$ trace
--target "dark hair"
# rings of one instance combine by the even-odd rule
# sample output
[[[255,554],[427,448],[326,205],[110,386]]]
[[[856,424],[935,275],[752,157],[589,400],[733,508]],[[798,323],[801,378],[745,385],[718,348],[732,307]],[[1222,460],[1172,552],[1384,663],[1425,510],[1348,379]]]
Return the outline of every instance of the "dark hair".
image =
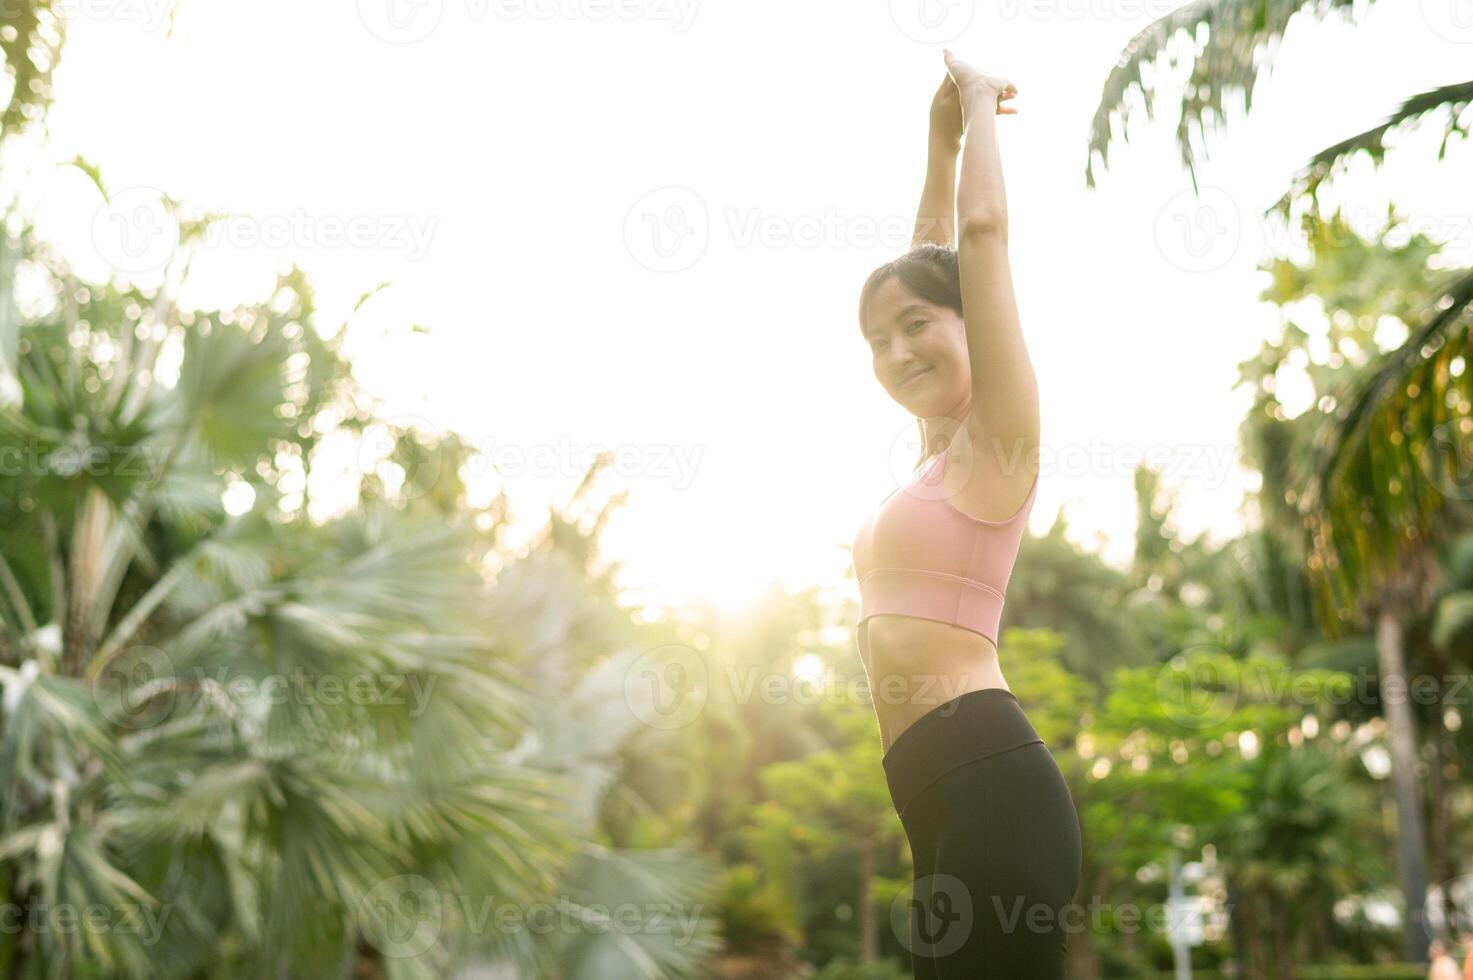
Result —
[[[961,290],[957,253],[953,246],[930,242],[924,242],[905,254],[875,269],[866,280],[861,291],[859,310],[860,327],[863,332],[875,293],[890,278],[897,278],[907,290],[927,302],[952,309],[960,316],[962,312]]]
[[[898,279],[903,287],[924,301],[953,310],[959,316],[963,314],[957,252],[953,246],[932,242],[924,242],[899,257],[876,268],[867,278],[862,288],[859,306],[859,324],[863,333],[875,294],[881,286],[891,278]],[[917,422],[922,450],[915,467],[920,467],[929,456],[925,442],[924,426],[918,418]]]

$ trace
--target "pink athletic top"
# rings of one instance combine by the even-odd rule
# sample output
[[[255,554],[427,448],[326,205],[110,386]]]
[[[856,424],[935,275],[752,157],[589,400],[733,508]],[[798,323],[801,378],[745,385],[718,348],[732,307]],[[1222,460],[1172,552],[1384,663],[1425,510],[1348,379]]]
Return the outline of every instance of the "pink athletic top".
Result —
[[[860,529],[853,543],[853,560],[861,595],[860,623],[877,614],[898,614],[944,622],[983,634],[995,645],[1005,594],[1038,486],[1037,474],[1025,500],[1011,517],[1003,521],[983,521],[960,512],[946,497],[942,484],[948,452],[942,452],[901,488],[888,496]]]

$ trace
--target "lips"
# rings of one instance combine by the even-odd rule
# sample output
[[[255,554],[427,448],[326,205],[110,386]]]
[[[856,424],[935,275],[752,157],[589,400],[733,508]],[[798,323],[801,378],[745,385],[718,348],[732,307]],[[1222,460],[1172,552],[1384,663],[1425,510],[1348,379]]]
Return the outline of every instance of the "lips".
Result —
[[[897,387],[905,387],[909,385],[918,378],[926,375],[930,373],[932,369],[928,368],[915,372],[898,382]]]

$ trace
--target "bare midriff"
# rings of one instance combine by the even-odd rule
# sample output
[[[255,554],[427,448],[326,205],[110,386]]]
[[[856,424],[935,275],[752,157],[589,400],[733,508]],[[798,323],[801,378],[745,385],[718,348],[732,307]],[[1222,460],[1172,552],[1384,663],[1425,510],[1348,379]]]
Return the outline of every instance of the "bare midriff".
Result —
[[[882,748],[887,749],[899,735],[931,710],[963,694],[989,688],[1010,689],[1001,673],[997,648],[989,638],[971,630],[938,621],[903,615],[877,614],[857,624],[858,643],[882,735]]]

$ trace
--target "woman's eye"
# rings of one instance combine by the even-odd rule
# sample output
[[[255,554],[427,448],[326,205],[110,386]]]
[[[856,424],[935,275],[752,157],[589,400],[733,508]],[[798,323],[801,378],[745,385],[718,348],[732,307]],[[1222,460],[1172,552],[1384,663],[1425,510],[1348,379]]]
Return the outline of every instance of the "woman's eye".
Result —
[[[908,326],[915,327],[919,326],[922,327],[926,326],[926,321],[921,321],[914,321]]]

